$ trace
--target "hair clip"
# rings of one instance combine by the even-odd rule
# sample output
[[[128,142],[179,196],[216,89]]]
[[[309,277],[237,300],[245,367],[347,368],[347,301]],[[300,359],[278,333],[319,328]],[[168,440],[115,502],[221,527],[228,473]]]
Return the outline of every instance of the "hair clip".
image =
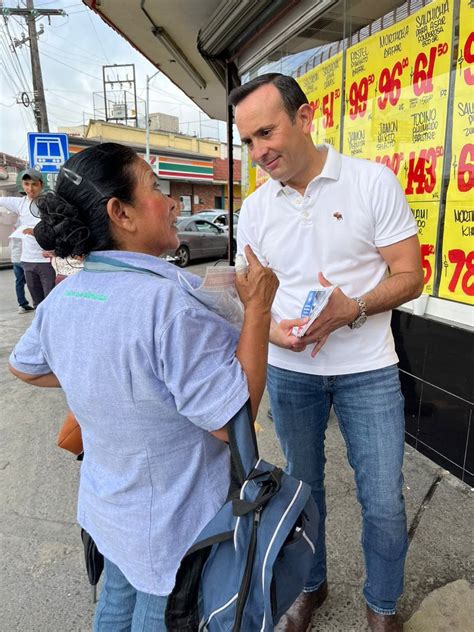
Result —
[[[67,168],[62,167],[61,171],[67,179],[71,181],[74,185],[78,186],[82,183],[86,185],[95,190],[102,199],[108,199],[108,196],[104,195],[104,193],[89,179],[85,179],[81,176],[75,172]]]
[[[67,168],[63,167],[62,171],[66,177],[68,179],[72,182],[78,187],[81,183],[83,179],[80,175],[73,171]]]

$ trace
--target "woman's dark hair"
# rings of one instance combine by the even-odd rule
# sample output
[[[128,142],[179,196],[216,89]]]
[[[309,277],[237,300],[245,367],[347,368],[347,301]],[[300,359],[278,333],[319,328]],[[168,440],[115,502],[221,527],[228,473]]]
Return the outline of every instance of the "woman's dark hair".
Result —
[[[242,85],[235,88],[230,92],[229,99],[229,104],[235,107],[244,99],[253,92],[262,86],[270,84],[275,86],[279,92],[283,103],[284,108],[291,121],[295,122],[296,114],[301,105],[308,103],[308,99],[300,86],[294,78],[280,73],[268,73],[259,76]]]
[[[34,235],[40,246],[46,250],[52,250],[57,257],[82,256],[94,250],[116,249],[112,238],[106,206],[109,199],[115,197],[126,203],[132,203],[135,180],[132,168],[138,157],[135,151],[127,147],[114,143],[104,143],[86,149],[72,156],[60,170],[54,192],[47,192],[39,196],[36,201],[41,220],[34,228]]]

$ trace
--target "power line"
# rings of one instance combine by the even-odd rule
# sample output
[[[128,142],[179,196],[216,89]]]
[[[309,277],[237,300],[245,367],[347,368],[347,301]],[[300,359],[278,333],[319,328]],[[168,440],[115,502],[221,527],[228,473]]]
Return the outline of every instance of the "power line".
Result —
[[[23,68],[21,63],[9,29],[7,20],[4,16],[4,21],[5,29],[11,44],[11,48],[8,52],[12,57],[12,62],[14,59],[18,63],[20,74],[22,75],[24,83],[23,85],[27,89],[23,91],[28,91],[29,83],[23,71]],[[6,42],[2,42],[6,47]],[[14,66],[14,62],[12,65]]]
[[[59,60],[43,52],[42,54],[46,57],[54,61],[59,64],[63,65],[72,69],[77,72],[85,75],[94,79],[101,82],[101,78],[90,74],[83,71],[77,68]]]

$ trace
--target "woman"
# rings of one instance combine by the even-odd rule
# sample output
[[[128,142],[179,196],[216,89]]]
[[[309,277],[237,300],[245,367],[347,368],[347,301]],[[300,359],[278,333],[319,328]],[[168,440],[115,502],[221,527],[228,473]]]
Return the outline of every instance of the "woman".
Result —
[[[10,356],[10,369],[18,378],[40,387],[63,387],[69,407],[81,425],[85,456],[82,466],[78,506],[78,522],[93,538],[105,558],[105,580],[95,617],[95,631],[164,630],[165,597],[171,592],[180,560],[201,530],[225,501],[229,483],[229,455],[224,427],[249,399],[255,415],[264,389],[271,304],[278,284],[274,273],[262,267],[250,249],[246,252],[249,263],[248,273],[238,276],[236,287],[246,310],[241,335],[218,315],[207,309],[179,285],[177,268],[158,258],[161,252],[178,247],[175,202],[161,194],[155,174],[131,149],[110,142],[85,150],[68,160],[59,175],[55,193],[46,194],[37,202],[42,220],[34,230],[40,244],[60,257],[85,256],[85,269],[61,282],[41,305],[33,322]],[[186,279],[196,288],[201,279],[186,273]]]

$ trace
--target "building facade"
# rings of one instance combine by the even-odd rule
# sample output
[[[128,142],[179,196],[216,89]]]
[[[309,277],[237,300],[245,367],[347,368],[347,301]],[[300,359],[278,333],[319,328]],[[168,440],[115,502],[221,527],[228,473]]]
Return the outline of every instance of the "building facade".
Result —
[[[219,141],[163,131],[150,131],[150,164],[159,177],[163,192],[180,202],[182,215],[193,214],[205,209],[213,208],[228,209],[229,199],[227,177],[227,158],[222,158],[223,150],[222,145]],[[100,121],[90,121],[82,136],[69,137],[69,153],[74,153],[99,142],[118,142],[133,147],[141,157],[145,158],[145,129]],[[234,157],[234,198],[237,209],[240,205],[241,190],[240,171],[240,160]],[[241,147],[234,147],[235,151],[239,153]]]

